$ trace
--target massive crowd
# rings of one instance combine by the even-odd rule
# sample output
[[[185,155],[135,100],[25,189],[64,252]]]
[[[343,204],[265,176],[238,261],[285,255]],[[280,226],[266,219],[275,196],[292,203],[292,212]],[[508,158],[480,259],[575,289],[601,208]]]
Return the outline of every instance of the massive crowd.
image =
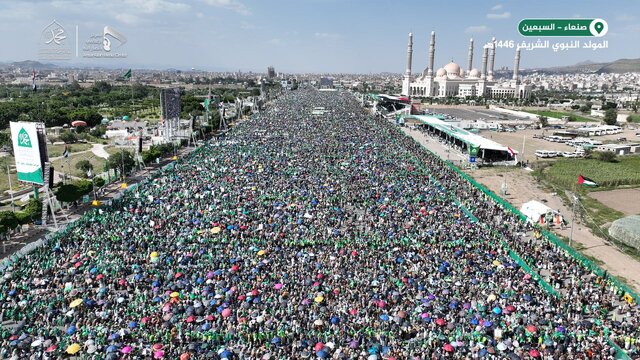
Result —
[[[368,117],[350,95],[301,89],[283,95],[265,111],[235,126],[225,139],[214,140],[152,176],[111,207],[91,212],[49,243],[4,269],[0,282],[0,359],[53,359],[71,357],[86,359],[306,359],[453,359],[496,358],[614,359],[611,338],[637,356],[638,308],[633,300],[626,301],[606,278],[598,277],[477,190],[441,161],[386,121]],[[531,267],[533,275],[522,267],[509,248]],[[313,107],[326,107],[325,115],[311,116]],[[539,277],[553,288],[553,292],[540,286]]]

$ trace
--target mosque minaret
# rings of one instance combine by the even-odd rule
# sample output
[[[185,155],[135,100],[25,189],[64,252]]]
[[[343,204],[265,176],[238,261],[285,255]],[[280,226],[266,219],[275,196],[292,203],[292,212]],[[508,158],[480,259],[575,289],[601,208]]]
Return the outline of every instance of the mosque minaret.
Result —
[[[422,72],[412,77],[413,33],[409,33],[409,40],[407,50],[407,64],[402,84],[402,95],[419,98],[424,97],[433,97],[437,98],[450,97],[472,97],[503,98],[526,98],[530,96],[532,87],[521,83],[519,79],[520,51],[517,48],[514,62],[513,77],[505,82],[499,82],[494,79],[494,70],[496,51],[496,38],[492,38],[491,42],[482,47],[482,63],[481,70],[473,68],[474,40],[470,39],[468,51],[467,68],[466,72],[459,65],[452,61],[434,72],[436,34],[432,31],[428,51],[428,67]]]

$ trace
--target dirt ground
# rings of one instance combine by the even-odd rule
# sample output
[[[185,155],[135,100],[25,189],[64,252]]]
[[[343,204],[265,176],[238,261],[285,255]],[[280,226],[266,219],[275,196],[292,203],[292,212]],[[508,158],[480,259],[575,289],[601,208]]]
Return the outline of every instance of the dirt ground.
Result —
[[[566,206],[557,194],[547,192],[537,184],[537,180],[526,170],[513,168],[485,168],[469,172],[476,180],[497,194],[501,194],[501,188],[506,178],[507,190],[506,200],[519,209],[523,203],[532,200],[536,200],[544,203],[551,208],[559,210],[567,222],[571,223],[571,208]],[[573,234],[573,248],[582,248],[582,252],[587,255],[592,256],[602,262],[601,267],[620,278],[624,278],[636,291],[640,291],[640,263],[633,258],[617,249],[614,245],[610,244],[601,238],[593,234],[589,228],[577,222]],[[562,230],[554,229],[555,233],[569,238],[570,232],[569,226]]]
[[[600,191],[590,192],[589,196],[597,200],[608,207],[621,212],[627,215],[640,215],[640,188],[636,188],[632,189],[621,189],[605,191]]]
[[[543,160],[547,161],[552,159],[537,159],[534,153],[538,150],[567,151],[575,151],[574,147],[565,144],[553,142],[532,137],[535,135],[553,135],[554,130],[525,129],[516,131],[512,133],[508,132],[482,132],[479,134],[483,136],[510,147],[519,152],[518,159],[523,160],[521,153],[524,139],[525,147],[524,161],[533,162]],[[640,143],[640,137],[635,136],[635,132],[640,130],[633,130],[626,129],[622,133],[613,135],[597,136],[591,137],[591,139],[600,141],[615,140],[622,137],[626,137],[629,142]]]
[[[538,184],[536,179],[526,169],[511,167],[495,167],[466,171],[476,180],[500,196],[502,187],[506,181],[507,194],[504,198],[519,210],[523,203],[533,200],[539,201],[560,212],[568,223],[571,223],[571,208],[566,206],[557,194],[548,192]],[[640,291],[640,262],[619,250],[613,245],[593,234],[589,228],[577,222],[573,232],[573,247],[580,249],[585,254],[593,257],[602,263],[601,267],[618,277],[625,280],[635,291]],[[426,136],[422,132],[403,127],[402,130],[423,145],[444,159],[448,158],[455,163],[466,157],[452,151],[434,139]],[[527,134],[527,145],[533,134],[542,130],[524,130],[513,133],[492,133],[495,141],[497,136],[506,140],[504,143],[516,149],[521,149],[523,134]],[[543,149],[553,149],[545,146],[567,147],[571,150],[568,146],[539,139],[535,139],[532,146],[526,145],[526,153],[537,150],[535,144],[544,144]],[[570,233],[569,226],[564,229],[554,229],[555,233],[569,238]]]

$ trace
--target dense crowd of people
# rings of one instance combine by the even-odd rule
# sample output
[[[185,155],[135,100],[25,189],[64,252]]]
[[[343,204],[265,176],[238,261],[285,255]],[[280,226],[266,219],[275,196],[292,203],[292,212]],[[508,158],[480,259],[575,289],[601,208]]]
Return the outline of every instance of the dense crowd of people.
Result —
[[[454,170],[385,120],[369,117],[349,94],[300,89],[280,96],[266,111],[236,125],[226,138],[212,141],[166,169],[157,172],[110,207],[90,212],[46,245],[17,260],[2,272],[0,282],[0,359],[52,359],[68,357],[87,359],[317,359],[453,359],[496,358],[614,359],[613,340],[637,356],[635,339],[640,340],[637,305],[615,289],[607,278],[597,276],[460,177]],[[311,115],[315,107],[326,107],[325,115]],[[526,272],[514,254],[534,271]],[[540,283],[547,282],[553,291],[546,290]]]

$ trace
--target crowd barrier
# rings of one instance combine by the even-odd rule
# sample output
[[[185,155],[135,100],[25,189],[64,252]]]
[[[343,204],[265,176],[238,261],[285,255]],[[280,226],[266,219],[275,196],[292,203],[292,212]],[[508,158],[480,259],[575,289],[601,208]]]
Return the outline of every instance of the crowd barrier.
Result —
[[[610,280],[619,296],[629,296],[632,300],[637,302],[640,298],[637,293],[619,280],[604,270],[580,253],[575,250],[555,235],[545,229],[540,229],[542,236],[550,242],[561,248],[565,251],[580,264],[597,275]],[[506,210],[517,216],[522,221],[527,221],[526,216],[508,202],[503,199],[449,162],[445,160],[435,153],[423,145],[416,141],[424,150],[444,163],[461,177],[467,181],[493,201]],[[538,276],[520,256],[511,250],[503,240],[503,245],[507,248],[512,256],[524,270],[528,272],[534,276],[545,290],[555,296],[560,296],[552,287]],[[608,338],[608,343],[616,349],[616,359],[626,360],[630,358],[623,349],[618,346],[615,342]],[[472,220],[477,221],[468,209],[461,205],[459,206],[469,215]],[[414,139],[399,129],[395,129],[408,138]],[[605,332],[608,333],[609,329],[604,328]]]

